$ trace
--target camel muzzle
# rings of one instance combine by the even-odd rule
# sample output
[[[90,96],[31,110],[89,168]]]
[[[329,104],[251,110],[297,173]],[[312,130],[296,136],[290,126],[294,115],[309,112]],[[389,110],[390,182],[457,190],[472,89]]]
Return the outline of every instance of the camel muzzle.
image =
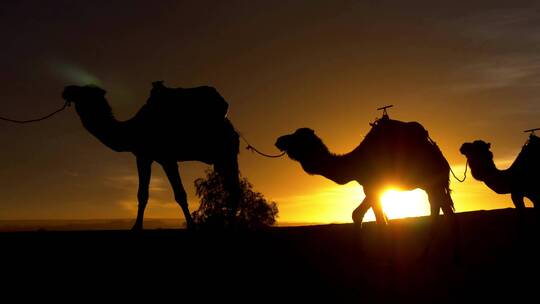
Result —
[[[286,152],[288,147],[287,138],[285,136],[281,136],[283,137],[278,138],[275,144],[276,147],[281,151]]]
[[[466,155],[467,155],[471,144],[469,143],[464,143],[460,148],[460,150],[459,150],[461,154]]]

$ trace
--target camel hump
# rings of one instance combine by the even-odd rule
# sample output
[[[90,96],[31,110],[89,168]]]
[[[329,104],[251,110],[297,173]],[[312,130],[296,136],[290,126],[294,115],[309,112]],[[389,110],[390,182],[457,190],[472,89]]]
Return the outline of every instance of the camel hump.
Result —
[[[162,81],[155,81],[153,85],[147,105],[162,112],[166,112],[170,115],[178,115],[187,116],[193,119],[222,119],[226,117],[228,110],[228,103],[213,86],[202,86],[190,88],[170,88],[165,86]]]
[[[524,145],[520,154],[521,155],[526,155],[527,157],[532,156],[536,157],[536,155],[540,154],[540,138],[535,135],[530,135],[529,139],[525,145]]]
[[[528,142],[528,145],[536,149],[536,150],[540,149],[540,139],[539,137],[535,135],[531,135]]]
[[[416,122],[407,122],[407,123],[411,129],[412,130],[417,134],[417,136],[424,138],[429,138],[429,134],[428,132],[420,123]]]
[[[521,171],[519,170],[524,170],[528,172],[540,169],[540,158],[537,156],[540,155],[540,138],[535,135],[531,135],[526,143],[523,147],[511,166],[511,169]]]
[[[375,132],[379,131],[380,133],[385,134],[392,136],[399,134],[408,134],[408,136],[416,138],[429,138],[428,132],[420,123],[416,122],[405,122],[397,120],[389,119],[379,120],[374,126]]]

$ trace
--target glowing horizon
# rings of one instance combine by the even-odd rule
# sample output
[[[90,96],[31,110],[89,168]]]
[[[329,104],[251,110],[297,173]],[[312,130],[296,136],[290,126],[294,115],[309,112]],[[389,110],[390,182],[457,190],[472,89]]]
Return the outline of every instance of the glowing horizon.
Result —
[[[353,1],[246,1],[228,5],[214,5],[210,11],[206,2],[193,2],[188,10],[183,3],[140,2],[114,6],[123,13],[105,14],[112,7],[106,2],[90,5],[72,1],[30,5],[7,3],[3,28],[4,44],[2,81],[5,85],[0,115],[26,118],[49,112],[63,104],[61,93],[65,85],[94,83],[104,88],[115,116],[122,121],[132,118],[147,101],[152,81],[163,80],[170,87],[192,87],[204,85],[214,86],[229,104],[228,116],[236,128],[259,150],[270,153],[277,152],[274,144],[278,137],[302,127],[313,128],[333,153],[343,154],[355,149],[368,132],[380,106],[394,104],[389,114],[395,120],[420,122],[436,142],[458,176],[462,176],[465,160],[458,150],[463,143],[481,139],[491,143],[496,163],[502,170],[516,158],[527,137],[522,131],[536,127],[540,113],[537,97],[540,93],[540,54],[537,50],[538,16],[535,5],[506,4],[502,10],[497,4],[473,5],[467,2],[423,3],[421,7],[404,3],[376,3]],[[70,107],[52,119],[23,127],[1,122],[2,141],[9,144],[0,150],[0,159],[4,160],[0,172],[0,220],[34,219],[135,218],[137,203],[137,169],[132,154],[112,152],[84,129],[74,107]],[[296,162],[286,158],[266,159],[245,151],[243,143],[238,159],[241,172],[265,198],[278,203],[279,213],[278,222],[350,223],[352,212],[364,198],[362,187],[355,182],[340,187],[325,178],[306,174]],[[513,207],[510,196],[497,194],[469,175],[465,183],[450,181],[456,212]],[[184,219],[160,166],[155,165],[146,217]],[[430,209],[423,192],[387,194],[383,206],[390,218],[427,215]],[[179,163],[182,180],[193,212],[198,206],[193,181],[203,176],[206,165],[194,162]],[[374,220],[370,210],[364,220]],[[205,12],[205,18],[192,12]]]

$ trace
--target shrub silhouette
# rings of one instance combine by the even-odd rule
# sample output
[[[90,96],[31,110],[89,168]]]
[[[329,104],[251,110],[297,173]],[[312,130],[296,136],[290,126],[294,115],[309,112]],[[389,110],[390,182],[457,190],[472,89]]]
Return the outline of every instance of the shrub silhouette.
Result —
[[[193,220],[201,228],[209,229],[228,227],[232,225],[239,228],[252,229],[264,228],[275,224],[278,211],[276,203],[267,201],[262,194],[253,190],[253,185],[245,178],[241,178],[240,183],[240,200],[233,224],[229,216],[230,208],[227,204],[229,194],[225,191],[222,178],[213,170],[206,170],[206,177],[195,180],[196,195],[201,199],[199,209],[192,213]]]

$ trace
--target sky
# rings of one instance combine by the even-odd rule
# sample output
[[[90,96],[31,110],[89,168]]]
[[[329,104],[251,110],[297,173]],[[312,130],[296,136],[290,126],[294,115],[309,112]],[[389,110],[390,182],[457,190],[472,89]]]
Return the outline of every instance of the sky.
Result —
[[[523,130],[540,126],[540,4],[535,1],[454,1],[445,4],[432,1],[157,1],[23,1],[4,1],[0,9],[0,76],[2,92],[0,115],[18,119],[26,119],[44,115],[62,106],[61,93],[65,85],[93,83],[102,86],[117,118],[123,120],[131,118],[146,101],[153,81],[162,80],[170,87],[214,86],[229,103],[229,117],[237,129],[257,148],[268,153],[277,153],[274,143],[276,138],[302,127],[312,127],[334,153],[345,153],[357,146],[370,128],[369,123],[381,114],[375,108],[393,103],[390,115],[395,119],[420,122],[438,144],[458,176],[463,174],[465,159],[458,151],[462,143],[480,138],[491,143],[497,165],[502,169],[509,166],[527,139]],[[41,219],[90,219],[135,218],[137,177],[134,157],[129,153],[116,153],[100,143],[85,130],[72,107],[49,120],[27,125],[16,125],[0,121],[0,220]],[[255,189],[278,204],[280,223],[309,222],[327,223],[351,222],[351,212],[363,199],[363,190],[355,181],[341,187],[320,176],[311,176],[303,172],[299,164],[287,158],[266,159],[241,149],[239,160],[241,173],[253,183]],[[457,212],[511,207],[510,196],[494,193],[481,183],[469,177],[463,185],[453,181],[451,185]],[[155,164],[146,216],[154,218],[183,218],[161,169]],[[180,163],[180,172],[189,197],[191,211],[198,207],[192,181],[203,175],[208,166],[195,162]],[[417,201],[404,200],[401,204],[415,215],[427,214],[429,207],[422,191]]]

